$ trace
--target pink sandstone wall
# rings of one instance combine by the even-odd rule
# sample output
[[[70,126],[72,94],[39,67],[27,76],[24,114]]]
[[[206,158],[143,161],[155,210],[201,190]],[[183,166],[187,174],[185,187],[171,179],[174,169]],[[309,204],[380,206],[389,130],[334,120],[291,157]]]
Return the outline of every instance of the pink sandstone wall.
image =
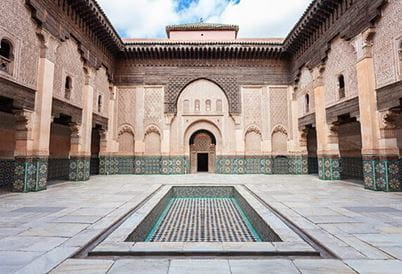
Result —
[[[61,125],[53,123],[52,124],[51,128],[50,145],[50,157],[57,158],[68,158],[70,149],[70,130],[68,126]]]
[[[213,31],[210,30],[206,31],[171,31],[170,34],[170,39],[173,40],[234,40],[236,39],[236,35],[235,31]]]
[[[6,159],[10,158],[14,158],[15,142],[15,120],[14,115],[8,113],[0,112],[0,134],[1,138],[0,145],[0,158]]]

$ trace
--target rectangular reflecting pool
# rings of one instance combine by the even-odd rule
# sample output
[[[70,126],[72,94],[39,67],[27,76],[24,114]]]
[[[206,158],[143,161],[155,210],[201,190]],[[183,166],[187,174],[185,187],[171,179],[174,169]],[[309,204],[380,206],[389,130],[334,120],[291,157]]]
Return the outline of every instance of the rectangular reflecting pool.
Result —
[[[194,186],[162,185],[140,205],[119,222],[114,225],[107,235],[88,252],[88,256],[133,256],[152,255],[156,256],[207,255],[215,256],[236,255],[244,256],[253,255],[296,256],[320,256],[318,252],[298,234],[294,231],[271,210],[269,206],[263,204],[255,194],[242,185],[230,186],[220,186],[200,185]]]
[[[207,187],[200,186],[194,187],[188,187],[174,186],[170,190],[156,206],[152,211],[134,231],[127,240],[135,242],[141,241],[150,242],[259,242],[263,241],[270,242],[276,242],[281,241],[280,237],[270,228],[247,202],[237,191],[234,187],[221,187],[217,186]],[[149,231],[145,236],[144,231]]]

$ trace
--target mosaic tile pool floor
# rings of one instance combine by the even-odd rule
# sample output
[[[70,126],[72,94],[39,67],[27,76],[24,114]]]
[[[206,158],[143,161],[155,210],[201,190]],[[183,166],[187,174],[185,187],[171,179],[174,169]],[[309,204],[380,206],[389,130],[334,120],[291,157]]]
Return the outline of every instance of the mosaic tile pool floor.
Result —
[[[170,202],[149,234],[146,241],[157,242],[255,242],[262,241],[248,220],[245,214],[239,206],[234,198],[173,198]]]

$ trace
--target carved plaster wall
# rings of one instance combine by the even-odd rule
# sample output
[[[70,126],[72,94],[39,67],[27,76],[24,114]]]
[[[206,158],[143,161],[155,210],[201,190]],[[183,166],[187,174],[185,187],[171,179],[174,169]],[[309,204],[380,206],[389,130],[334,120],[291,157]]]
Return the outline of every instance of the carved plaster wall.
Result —
[[[326,106],[336,103],[340,100],[338,95],[339,91],[338,78],[341,73],[344,77],[345,83],[345,99],[349,99],[353,97],[357,96],[357,82],[356,63],[357,59],[355,51],[350,42],[337,37],[331,44],[331,46],[326,63],[325,70],[323,75],[325,88],[325,98]]]
[[[304,67],[301,71],[300,79],[297,88],[298,86],[296,97],[297,95],[298,111],[298,116],[299,118],[311,113],[315,112],[315,100],[313,86],[313,77],[312,73],[308,68]],[[306,97],[307,93],[309,97],[309,108],[307,112],[306,105]]]
[[[0,39],[5,38],[12,42],[14,50],[14,72],[11,78],[31,88],[35,89],[37,84],[38,65],[40,49],[40,44],[36,34],[36,24],[32,21],[30,11],[25,6],[25,1],[19,0],[17,1],[2,1],[0,8]],[[4,73],[0,73],[5,77],[10,77]]]
[[[110,97],[110,92],[109,88],[110,86],[107,74],[105,67],[101,66],[101,68],[97,70],[96,75],[95,81],[94,102],[94,113],[100,114],[101,116],[108,117],[108,108],[109,104],[108,104]],[[101,101],[102,105],[99,112],[98,103],[98,97],[100,94],[102,99]]]
[[[83,62],[81,61],[81,57],[78,51],[78,46],[73,39],[69,39],[61,43],[56,52],[56,59],[54,79],[54,85],[53,96],[63,101],[68,102],[76,106],[82,107],[83,90],[84,82],[84,77]],[[65,85],[67,76],[71,77],[72,81],[72,89],[70,99],[65,99]]]
[[[385,9],[383,9],[381,18],[375,26],[375,31],[376,31],[373,42],[373,53],[376,82],[376,87],[379,88],[398,80],[402,78],[398,76],[398,58],[397,51],[398,45],[397,40],[402,38],[402,6],[400,0],[389,0]]]

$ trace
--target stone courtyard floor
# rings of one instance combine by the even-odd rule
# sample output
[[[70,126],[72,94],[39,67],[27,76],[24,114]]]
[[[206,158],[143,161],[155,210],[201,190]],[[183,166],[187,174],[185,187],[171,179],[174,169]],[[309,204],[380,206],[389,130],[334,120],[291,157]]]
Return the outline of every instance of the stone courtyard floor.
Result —
[[[312,176],[248,175],[220,175],[201,174],[176,176],[149,175],[143,176],[135,175],[95,176],[86,182],[66,182],[50,186],[46,191],[22,194],[12,193],[0,195],[0,273],[164,273],[365,273],[402,273],[402,193],[390,193],[367,191],[360,185],[342,181],[332,182],[321,181]],[[122,217],[162,184],[196,184],[219,184],[224,185],[245,184],[266,202],[335,254],[339,259],[268,257],[227,258],[199,257],[141,257],[71,258],[85,245]]]

